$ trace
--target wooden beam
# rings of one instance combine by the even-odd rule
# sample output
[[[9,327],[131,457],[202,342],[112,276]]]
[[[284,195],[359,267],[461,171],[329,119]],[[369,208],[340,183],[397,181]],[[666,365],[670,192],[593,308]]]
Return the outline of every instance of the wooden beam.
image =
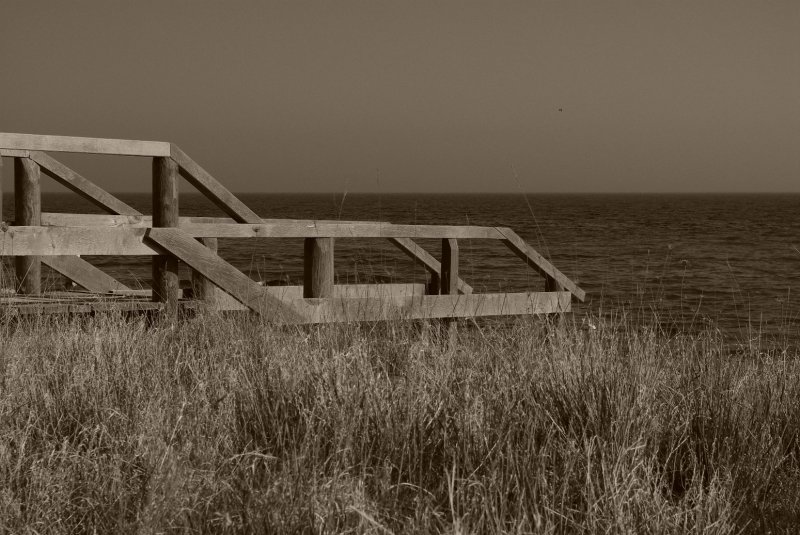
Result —
[[[406,298],[423,295],[425,291],[425,285],[412,283],[395,283],[391,284],[367,284],[333,285],[333,298],[341,298],[380,299],[394,302],[399,306],[404,304]],[[291,301],[303,298],[304,287],[300,285],[292,285],[290,286],[263,286],[264,290],[274,297],[283,301]],[[216,306],[217,310],[244,310],[249,309],[224,292],[219,292]]]
[[[171,157],[179,165],[181,175],[190,183],[219,207],[223,211],[240,223],[260,223],[260,217],[243,203],[204,169],[187,155],[179,148],[174,143],[171,147]]]
[[[486,227],[419,225],[404,225],[350,222],[331,222],[325,223],[313,221],[305,225],[289,221],[289,222],[252,224],[216,224],[187,222],[182,224],[181,228],[194,237],[243,238],[261,237],[266,238],[430,238],[437,239],[450,238],[473,239],[502,239],[502,237],[494,228]]]
[[[302,311],[308,323],[391,320],[411,319],[460,318],[512,315],[552,314],[571,310],[570,292],[531,292],[525,293],[451,295],[427,295],[407,298],[397,301],[388,301],[380,299],[308,299],[287,301],[291,306]]]
[[[459,278],[458,274],[459,254],[458,244],[456,239],[442,239],[442,251],[440,295],[454,295],[458,293],[458,287],[457,282]]]
[[[140,215],[140,212],[85,178],[57,160],[42,152],[32,151],[29,156],[38,164],[46,174],[58,182],[99,207],[116,214],[133,215]]]
[[[572,293],[579,301],[584,301],[586,293],[528,244],[517,234],[512,229],[498,227],[497,230],[504,236],[503,243],[530,266],[547,279],[550,278]]]
[[[441,270],[441,264],[431,255],[424,249],[409,238],[390,238],[390,242],[396,246],[415,262],[438,277]],[[473,291],[472,287],[461,279],[458,279],[458,291],[463,294],[469,294]]]
[[[12,226],[0,232],[0,255],[9,256],[48,255],[90,255],[137,256],[157,254],[150,245],[143,243],[146,229],[142,228],[65,227],[17,226]]]
[[[25,150],[1,149],[0,150],[0,156],[5,157],[12,157],[29,158],[29,151]]]
[[[108,293],[129,291],[129,288],[101,270],[78,256],[62,255],[56,256],[42,256],[41,260],[44,264],[65,276],[88,291],[95,293]]]
[[[153,228],[164,228],[177,227],[179,222],[179,215],[178,166],[172,159],[164,157],[153,158]],[[178,259],[170,254],[162,254],[154,257],[152,261],[152,273],[153,301],[165,303],[165,312],[170,315],[176,313],[180,290],[179,284]]]
[[[332,297],[334,282],[334,238],[305,238],[304,243],[304,288],[303,297],[309,298]]]
[[[0,149],[85,153],[92,154],[105,154],[135,156],[170,156],[170,144],[165,142],[128,140],[97,138],[76,137],[11,133],[0,133]]]
[[[194,298],[202,301],[207,308],[212,309],[216,308],[217,297],[220,292],[211,280],[203,276],[199,271],[192,270],[192,286]],[[210,251],[216,254],[218,250],[218,242],[217,238],[199,238],[198,241]]]
[[[15,210],[16,225],[40,225],[41,203],[40,178],[40,168],[35,162],[27,158],[14,158]],[[23,294],[39,294],[41,290],[41,262],[38,256],[16,256],[15,261],[15,268],[18,291]]]
[[[220,288],[254,311],[268,319],[286,322],[301,322],[305,320],[295,309],[269,294],[264,288],[221,258],[216,254],[179,229],[173,228],[152,228],[147,231],[148,240],[153,243],[165,253],[170,253],[213,282]]]
[[[42,224],[46,226],[121,226],[147,228],[152,227],[152,217],[148,215],[85,214],[62,213],[42,212]],[[378,222],[330,220],[262,219],[261,224],[294,224],[302,226],[313,225],[320,223],[353,224],[378,223]],[[233,218],[223,217],[192,217],[179,217],[179,226],[185,227],[202,224],[232,224],[236,223]]]

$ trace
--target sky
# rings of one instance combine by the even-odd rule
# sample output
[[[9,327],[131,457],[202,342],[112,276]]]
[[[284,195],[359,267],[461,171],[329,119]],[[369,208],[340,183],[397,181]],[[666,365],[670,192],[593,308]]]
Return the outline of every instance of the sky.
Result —
[[[694,192],[800,192],[800,1],[651,1],[335,1],[69,1],[3,0],[0,12],[0,131],[166,141],[175,143],[235,192],[528,192],[601,193]],[[112,191],[150,191],[150,162],[144,158],[55,156]]]

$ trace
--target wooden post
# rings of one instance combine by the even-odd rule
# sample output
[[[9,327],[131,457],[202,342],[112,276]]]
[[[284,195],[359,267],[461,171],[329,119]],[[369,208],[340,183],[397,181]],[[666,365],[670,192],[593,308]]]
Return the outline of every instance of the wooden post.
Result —
[[[303,298],[333,297],[334,280],[334,238],[305,238],[304,243],[304,273]]]
[[[153,162],[153,227],[177,227],[179,223],[178,182],[178,165],[169,157],[154,157]],[[169,316],[173,316],[177,313],[178,301],[180,293],[178,267],[178,259],[172,255],[158,255],[153,257],[152,266],[153,289],[152,300],[165,303],[165,310]]]
[[[440,295],[456,295],[458,292],[459,268],[459,251],[458,244],[456,239],[442,239],[442,254],[440,280]],[[457,334],[457,324],[455,319],[449,319],[444,321],[448,331],[449,341],[451,346],[455,343]]]
[[[41,222],[41,206],[40,173],[39,165],[28,158],[14,158],[15,204],[15,224],[21,226],[39,226]],[[39,256],[17,256],[15,262],[18,290],[21,294],[41,294],[41,262]]]
[[[217,301],[216,296],[216,285],[211,281],[195,270],[192,270],[192,286],[194,294],[194,298],[203,302],[203,305],[209,309],[214,309]],[[218,251],[218,238],[200,238],[197,240],[211,251],[215,253]]]

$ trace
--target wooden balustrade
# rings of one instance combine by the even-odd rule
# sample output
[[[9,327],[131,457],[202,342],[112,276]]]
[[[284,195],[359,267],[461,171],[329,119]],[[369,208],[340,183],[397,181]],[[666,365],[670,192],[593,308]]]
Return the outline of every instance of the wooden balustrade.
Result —
[[[112,299],[111,304],[69,294],[35,304],[39,311],[77,312],[115,307],[133,310],[162,309],[172,316],[180,308],[199,306],[217,310],[252,310],[274,321],[293,323],[408,318],[445,318],[454,334],[453,318],[514,314],[544,314],[569,311],[572,297],[582,301],[586,294],[512,230],[505,227],[434,225],[399,225],[384,222],[262,219],[173,143],[0,133],[0,155],[14,158],[16,225],[0,229],[0,255],[15,256],[19,293],[25,295],[41,293],[40,263],[50,266],[90,292]],[[427,271],[431,279],[425,290],[419,285],[335,285],[334,246],[337,239],[385,238]],[[218,238],[304,238],[304,286],[274,288],[261,286],[217,255]],[[544,292],[479,294],[459,276],[459,239],[499,240],[545,279]],[[152,157],[153,216],[144,215],[44,152],[48,151]],[[83,259],[79,255],[152,255],[152,292],[133,291]],[[41,213],[40,176],[42,172],[109,213],[105,215]],[[182,177],[215,203],[228,217],[179,217],[178,177]],[[192,302],[183,301],[178,276],[179,261],[192,268]],[[413,240],[431,238],[442,240],[442,258],[439,262]],[[22,314],[34,308],[23,300],[15,302],[15,309]]]

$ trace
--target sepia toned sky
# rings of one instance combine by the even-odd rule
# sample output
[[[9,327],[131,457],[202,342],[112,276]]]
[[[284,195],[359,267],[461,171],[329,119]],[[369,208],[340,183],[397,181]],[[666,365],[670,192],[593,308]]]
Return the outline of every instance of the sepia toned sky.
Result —
[[[796,1],[489,1],[362,2],[160,1],[64,1],[4,0],[0,12],[0,131],[174,141],[235,192],[800,192],[800,3]],[[126,158],[57,156],[112,191],[150,191],[149,161]]]

